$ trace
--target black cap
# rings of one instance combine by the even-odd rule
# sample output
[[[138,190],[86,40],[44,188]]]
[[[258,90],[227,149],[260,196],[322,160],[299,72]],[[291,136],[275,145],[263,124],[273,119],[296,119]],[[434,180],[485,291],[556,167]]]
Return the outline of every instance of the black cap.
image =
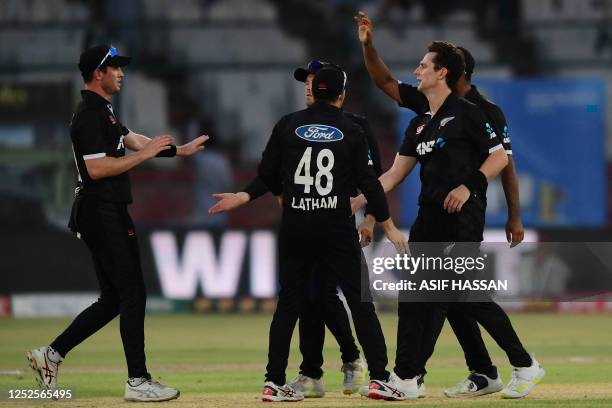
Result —
[[[468,76],[470,76],[474,71],[475,65],[475,61],[473,57],[469,51],[465,48],[461,46],[456,47],[463,53],[465,64],[465,71]]]
[[[345,72],[340,67],[329,64],[331,65],[324,66],[316,72],[313,80],[312,91],[315,98],[320,99],[330,100],[340,95],[344,91],[347,77]]]
[[[131,57],[123,56],[118,55],[116,48],[110,45],[99,45],[85,50],[80,56],[78,67],[83,74],[87,74],[93,72],[94,70],[108,66],[117,67],[127,66],[131,61]]]

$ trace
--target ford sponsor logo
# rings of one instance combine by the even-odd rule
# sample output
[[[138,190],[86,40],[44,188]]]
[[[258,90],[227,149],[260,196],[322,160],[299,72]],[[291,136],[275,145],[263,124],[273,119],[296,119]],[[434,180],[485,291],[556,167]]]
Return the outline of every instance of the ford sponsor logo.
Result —
[[[334,127],[325,125],[315,124],[311,124],[298,127],[295,131],[296,135],[301,138],[305,140],[316,142],[332,142],[342,140],[344,136],[342,132],[338,129]]]

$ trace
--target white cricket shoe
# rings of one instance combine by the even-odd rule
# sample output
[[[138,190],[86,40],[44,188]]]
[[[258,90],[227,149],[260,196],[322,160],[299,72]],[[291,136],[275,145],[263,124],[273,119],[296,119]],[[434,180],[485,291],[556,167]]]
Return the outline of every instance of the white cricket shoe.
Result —
[[[417,380],[418,376],[411,379],[402,380],[394,373],[392,373],[387,382],[376,380],[370,382],[368,397],[372,399],[381,399],[389,401],[399,401],[409,399],[418,399],[418,389]]]
[[[131,385],[130,382],[126,382],[124,400],[130,402],[156,402],[172,400],[178,398],[181,392],[178,389],[166,386],[155,380],[148,378],[142,378],[143,381],[138,385]]]
[[[443,391],[445,396],[451,398],[464,398],[475,397],[495,393],[501,391],[503,388],[503,383],[498,373],[497,378],[493,379],[483,374],[471,372],[465,380],[453,387],[448,388]]]
[[[514,367],[513,369],[512,376],[507,386],[503,390],[501,396],[504,398],[511,399],[522,398],[528,395],[538,383],[542,380],[545,375],[545,370],[532,355],[532,365],[529,367]]]
[[[57,390],[59,365],[63,359],[56,363],[50,360],[48,356],[49,347],[41,347],[30,351],[26,353],[30,368],[34,371],[36,381],[41,388],[51,390]]]
[[[418,398],[425,398],[426,396],[426,388],[424,380],[423,375],[421,375],[417,377],[417,394]],[[367,385],[363,385],[359,388],[358,392],[361,396],[368,397],[369,391],[369,386]]]
[[[343,394],[348,395],[358,392],[365,382],[365,374],[367,367],[364,361],[360,357],[352,362],[344,363],[341,369],[344,375],[343,384],[342,383]]]
[[[420,374],[417,378],[417,394],[418,398],[425,398],[426,396],[426,388],[424,379],[424,375]]]
[[[320,398],[325,396],[325,390],[322,378],[317,379],[313,378],[300,374],[296,378],[287,384],[295,390],[303,394],[305,398]]]
[[[274,383],[270,381],[264,382],[264,388],[262,394],[262,401],[267,402],[285,402],[283,401],[291,402],[300,401],[304,399],[304,395],[300,392],[294,389],[291,385],[287,384],[279,386]]]

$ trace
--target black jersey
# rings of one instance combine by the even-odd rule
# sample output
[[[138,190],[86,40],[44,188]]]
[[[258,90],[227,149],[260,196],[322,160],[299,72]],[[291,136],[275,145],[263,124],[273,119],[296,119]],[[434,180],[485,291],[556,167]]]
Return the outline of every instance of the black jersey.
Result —
[[[283,194],[284,210],[312,214],[337,213],[344,218],[351,215],[350,202],[351,195],[358,188],[364,193],[371,207],[372,212],[378,221],[386,220],[389,216],[387,202],[381,185],[377,179],[372,167],[368,165],[368,147],[362,127],[336,107],[324,103],[316,102],[313,106],[285,116],[276,124],[264,152],[257,174],[274,195]]]
[[[350,112],[342,111],[346,116],[360,126],[364,132],[367,141],[368,151],[368,165],[372,167],[377,177],[382,174],[382,165],[379,146],[377,140],[374,135],[371,127],[366,117],[361,115],[355,114]],[[243,190],[249,194],[251,201],[267,193],[269,190],[259,177],[255,177]],[[354,191],[353,196],[357,195],[357,191]],[[367,207],[365,212],[369,212]]]
[[[505,116],[499,107],[480,93],[475,85],[471,85],[471,90],[463,97],[480,108],[496,133],[500,138],[503,146],[507,154],[512,154],[512,149],[509,130]],[[401,102],[398,104],[402,107],[408,108],[418,114],[426,113],[429,109],[427,98],[414,86],[398,82],[398,88]]]
[[[70,133],[75,160],[78,172],[78,185],[76,190],[77,194],[92,196],[104,201],[124,203],[130,203],[132,200],[129,176],[127,172],[115,176],[94,180],[89,175],[85,164],[87,160],[105,157],[121,157],[125,156],[124,138],[130,131],[120,123],[114,111],[111,103],[96,93],[88,90],[81,91],[83,99],[78,106],[70,124]]]
[[[416,157],[421,165],[420,175],[422,186],[419,202],[420,205],[442,204],[449,191],[462,184],[468,176],[478,170],[490,153],[502,148],[499,138],[478,107],[470,102],[451,93],[446,99],[434,116],[429,111],[416,116],[410,123],[399,151],[400,155]],[[474,191],[471,193],[486,197],[486,191]]]

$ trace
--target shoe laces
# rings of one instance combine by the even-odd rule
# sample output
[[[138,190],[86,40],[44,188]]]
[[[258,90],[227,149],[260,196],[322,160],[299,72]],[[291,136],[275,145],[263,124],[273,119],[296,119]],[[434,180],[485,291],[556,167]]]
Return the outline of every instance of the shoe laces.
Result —
[[[279,387],[278,387],[280,391],[284,393],[285,395],[289,397],[293,397],[296,396],[297,392],[291,385],[287,384],[286,385]]]

